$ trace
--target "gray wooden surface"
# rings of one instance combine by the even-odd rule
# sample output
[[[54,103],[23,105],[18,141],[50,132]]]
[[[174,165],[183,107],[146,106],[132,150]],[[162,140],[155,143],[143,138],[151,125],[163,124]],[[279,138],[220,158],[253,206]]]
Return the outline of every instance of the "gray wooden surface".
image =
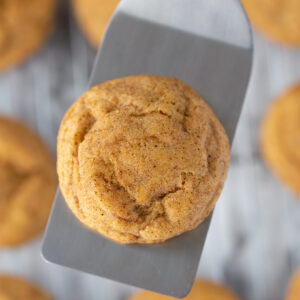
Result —
[[[262,116],[270,101],[288,87],[300,80],[300,52],[271,43],[259,34],[255,34],[256,51],[253,73],[244,109],[239,126],[233,149],[232,165],[226,186],[217,206],[199,269],[199,275],[226,283],[234,289],[245,300],[283,300],[287,283],[290,276],[300,263],[300,202],[270,174],[261,160],[258,145],[258,131]],[[55,156],[56,136],[60,121],[66,109],[85,89],[95,53],[87,44],[79,30],[65,2],[60,8],[56,29],[48,44],[40,52],[24,65],[0,75],[0,113],[20,117],[38,130],[51,147]],[[59,300],[104,299],[118,300],[125,299],[135,289],[106,280],[45,263],[40,256],[40,240],[15,250],[0,250],[0,272],[10,273],[23,276],[36,282],[43,286]]]

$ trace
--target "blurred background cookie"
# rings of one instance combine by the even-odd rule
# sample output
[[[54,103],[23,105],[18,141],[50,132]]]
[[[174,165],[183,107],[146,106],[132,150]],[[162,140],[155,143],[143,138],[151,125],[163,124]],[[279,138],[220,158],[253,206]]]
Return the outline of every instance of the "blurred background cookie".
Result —
[[[299,300],[300,298],[300,270],[298,270],[296,274],[293,277],[290,282],[287,292],[285,300]]]
[[[280,43],[296,46],[300,46],[300,0],[241,0],[251,21],[260,31],[274,40]]]
[[[272,171],[282,180],[300,197],[300,84],[287,92],[272,104],[266,115],[262,124],[261,137],[261,152],[266,162]]]
[[[55,168],[51,156],[39,137],[23,124],[18,121],[0,117],[0,224],[0,246],[14,246],[25,242],[35,237],[41,233],[45,227],[48,216],[54,196],[56,188],[56,179]]]
[[[75,14],[81,28],[84,33],[92,46],[98,48],[104,34],[109,21],[120,0],[71,0]]]
[[[200,280],[198,279],[195,283],[191,292],[185,299],[188,300],[239,300],[239,297],[227,287],[223,285],[215,283],[205,280]],[[148,291],[144,291],[130,298],[129,300],[169,300],[174,299],[169,297],[153,293]]]
[[[52,300],[53,298],[49,296],[46,292],[43,291],[38,287],[20,278],[4,275],[0,275],[0,299],[3,300]]]
[[[53,27],[54,15],[56,4],[56,0],[10,0],[8,1],[0,1],[0,71],[13,66],[22,62],[39,49],[48,37]]]

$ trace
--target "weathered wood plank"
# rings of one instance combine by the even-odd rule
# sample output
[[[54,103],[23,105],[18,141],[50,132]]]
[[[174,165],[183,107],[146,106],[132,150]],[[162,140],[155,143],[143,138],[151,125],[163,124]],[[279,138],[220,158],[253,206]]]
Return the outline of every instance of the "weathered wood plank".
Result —
[[[232,165],[226,187],[217,206],[199,269],[199,275],[225,282],[231,286],[246,300],[282,300],[288,278],[300,263],[300,204],[269,172],[261,160],[258,145],[258,132],[261,119],[271,100],[300,78],[300,51],[277,46],[256,35],[256,54],[253,75],[233,149]],[[39,131],[55,153],[56,137],[60,121],[64,113],[73,101],[83,93],[86,88],[95,52],[86,42],[69,11],[66,3],[62,3],[58,18],[57,29],[46,47],[27,63],[0,76],[0,113],[18,116],[26,121]],[[134,289],[109,281],[47,264],[41,258],[39,252],[40,241],[12,251],[0,250],[0,272],[9,272],[27,277],[43,285],[59,299],[125,299]]]

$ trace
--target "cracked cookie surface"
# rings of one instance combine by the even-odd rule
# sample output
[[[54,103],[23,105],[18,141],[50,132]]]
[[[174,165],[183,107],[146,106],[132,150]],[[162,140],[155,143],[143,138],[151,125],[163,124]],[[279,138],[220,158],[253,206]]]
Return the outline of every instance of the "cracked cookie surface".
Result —
[[[63,119],[58,138],[58,172],[60,185],[64,196],[73,213],[85,224],[107,237],[122,243],[154,243],[161,242],[195,228],[210,214],[223,187],[230,161],[229,143],[224,129],[212,111],[194,90],[177,79],[153,76],[142,75],[113,80],[94,87],[73,104]]]
[[[120,0],[72,0],[73,9],[80,26],[85,35],[92,46],[97,49],[99,46],[104,34],[109,21],[113,14]]]
[[[20,278],[4,275],[0,275],[0,299],[3,300],[52,300],[53,298],[36,286]]]
[[[262,156],[269,167],[281,180],[295,192],[298,197],[300,196],[300,84],[299,84],[288,91],[272,104],[265,117],[262,123],[260,143]]]
[[[39,49],[51,32],[53,25],[54,13],[56,4],[56,0],[0,0],[0,71],[6,69],[22,62]]]
[[[198,279],[195,283],[190,294],[183,299],[190,300],[197,300],[201,299],[206,300],[239,300],[236,294],[227,287],[221,284],[214,283],[206,280]],[[147,291],[143,291],[130,298],[129,300],[167,300],[176,299],[162,295]]]
[[[300,0],[241,0],[251,21],[255,26],[265,34],[277,42],[294,46],[300,46]]]
[[[0,246],[13,246],[21,244],[35,237],[42,232],[45,227],[56,189],[56,179],[55,168],[51,157],[41,140],[29,129],[19,122],[11,119],[0,117],[0,224]]]

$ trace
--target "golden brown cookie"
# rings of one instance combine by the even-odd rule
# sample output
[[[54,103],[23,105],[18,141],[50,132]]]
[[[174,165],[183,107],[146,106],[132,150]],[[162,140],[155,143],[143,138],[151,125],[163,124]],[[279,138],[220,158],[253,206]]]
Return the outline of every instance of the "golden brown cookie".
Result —
[[[0,120],[0,218],[0,246],[12,246],[21,244],[35,237],[41,233],[45,227],[56,189],[56,179],[55,168],[51,156],[39,137],[23,124],[17,121],[1,117]]]
[[[0,0],[0,71],[22,62],[39,49],[51,32],[53,25],[54,13],[56,4],[56,0]]]
[[[52,300],[52,297],[51,297],[39,288],[28,282],[22,279],[15,277],[3,275],[0,275],[0,300]]]
[[[284,44],[288,44],[294,46],[300,46],[300,0],[241,0],[247,12],[252,23],[260,30],[265,34],[274,40],[280,43]]]
[[[121,0],[72,0],[73,8],[77,19],[83,31],[87,37],[90,43],[96,48],[98,48],[110,19],[112,17],[113,13],[120,1]]]
[[[298,270],[296,274],[293,277],[289,285],[286,296],[285,300],[299,300],[300,298],[300,270]]]
[[[267,164],[273,172],[295,192],[300,197],[300,84],[290,90],[273,103],[267,113],[262,123],[261,136],[261,149],[262,155]]]
[[[190,294],[184,299],[189,300],[240,300],[230,289],[223,285],[204,280],[197,280],[195,283],[193,288]],[[129,300],[166,300],[175,299],[169,297],[153,293],[148,291],[144,291],[130,298]]]
[[[66,201],[73,212],[82,222],[105,236],[122,243],[154,243],[161,242],[195,228],[210,214],[221,192],[228,170],[230,159],[229,143],[224,129],[210,108],[194,90],[179,80],[172,78],[143,75],[113,80],[96,86],[87,92],[69,109],[62,122],[58,138],[58,171],[61,188]]]

